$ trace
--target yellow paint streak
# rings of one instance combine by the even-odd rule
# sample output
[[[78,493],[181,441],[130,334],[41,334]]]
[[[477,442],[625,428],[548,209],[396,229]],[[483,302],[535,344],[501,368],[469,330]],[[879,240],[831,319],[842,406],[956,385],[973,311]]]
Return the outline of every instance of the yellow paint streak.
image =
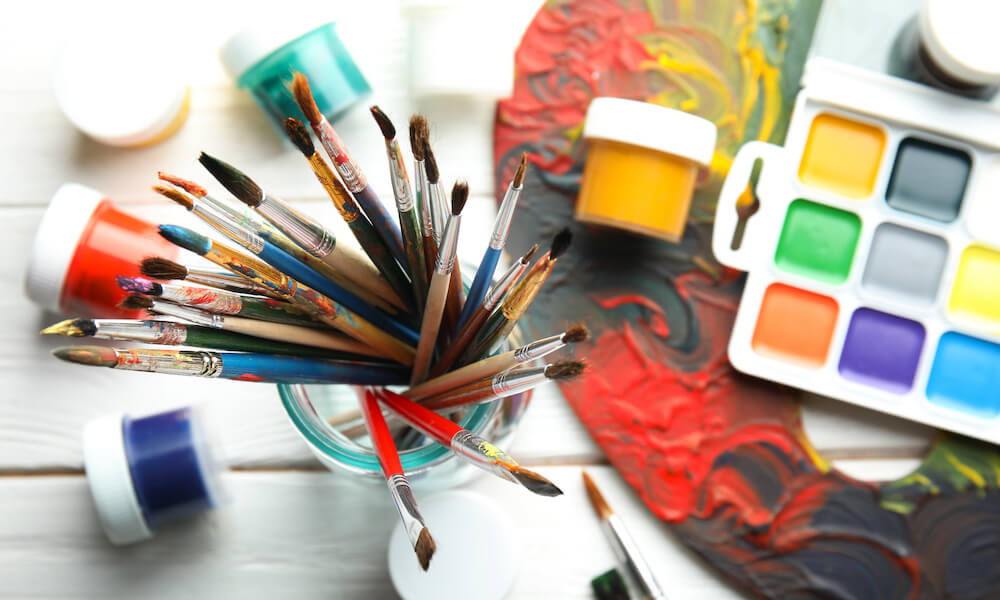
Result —
[[[979,488],[984,488],[986,484],[985,479],[975,470],[962,463],[951,453],[947,453],[945,456],[946,460],[960,473],[963,475]]]

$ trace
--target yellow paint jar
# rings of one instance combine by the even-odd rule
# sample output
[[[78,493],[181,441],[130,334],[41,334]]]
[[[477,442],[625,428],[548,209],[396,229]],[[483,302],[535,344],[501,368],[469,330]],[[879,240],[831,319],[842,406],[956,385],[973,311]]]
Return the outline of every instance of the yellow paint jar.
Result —
[[[577,221],[614,227],[676,243],[682,239],[699,170],[711,162],[717,135],[716,126],[706,119],[677,110],[639,101],[603,97],[594,99],[588,108],[583,133],[589,147],[575,214]]]

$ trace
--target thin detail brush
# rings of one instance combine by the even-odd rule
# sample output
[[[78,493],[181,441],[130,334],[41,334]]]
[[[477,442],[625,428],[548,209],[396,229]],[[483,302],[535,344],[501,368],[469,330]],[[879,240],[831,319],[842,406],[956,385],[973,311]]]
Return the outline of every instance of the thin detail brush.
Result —
[[[280,299],[272,290],[254,283],[241,276],[223,271],[186,266],[162,257],[146,257],[139,262],[140,274],[148,278],[162,280],[181,280],[236,293],[263,296]]]
[[[438,249],[438,244],[441,232],[435,230],[434,210],[431,204],[431,196],[427,173],[429,168],[436,170],[436,163],[429,165],[425,160],[424,150],[427,145],[428,127],[426,118],[418,114],[411,116],[410,125],[410,135],[411,151],[414,156],[414,169],[416,173],[416,186],[421,227],[421,236],[428,282],[433,273]]]
[[[428,140],[425,138],[423,150],[428,177],[428,184],[430,203],[432,214],[437,219],[433,224],[436,235],[442,236],[438,241],[438,253],[441,252],[443,241],[443,229],[448,218],[444,212],[445,200],[444,189],[441,182],[436,160]],[[463,294],[463,285],[457,253],[454,257],[451,272],[451,282],[448,289],[442,321],[440,341],[446,341],[454,332],[461,309]]]
[[[586,365],[581,361],[569,360],[536,367],[522,366],[503,371],[496,374],[423,399],[419,403],[427,408],[437,411],[452,409],[456,407],[487,403],[497,399],[526,392],[549,380],[558,381],[573,379],[583,373]]]

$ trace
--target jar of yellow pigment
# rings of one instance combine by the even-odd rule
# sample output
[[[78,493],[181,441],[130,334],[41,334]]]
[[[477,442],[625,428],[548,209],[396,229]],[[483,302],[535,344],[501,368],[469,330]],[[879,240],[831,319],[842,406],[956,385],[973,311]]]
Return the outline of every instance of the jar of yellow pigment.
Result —
[[[717,132],[712,122],[685,112],[639,101],[603,97],[594,99],[588,109],[582,135],[588,143],[588,152],[576,209],[576,219],[582,222],[619,228],[676,243],[682,238],[699,170],[709,164],[713,155]]]

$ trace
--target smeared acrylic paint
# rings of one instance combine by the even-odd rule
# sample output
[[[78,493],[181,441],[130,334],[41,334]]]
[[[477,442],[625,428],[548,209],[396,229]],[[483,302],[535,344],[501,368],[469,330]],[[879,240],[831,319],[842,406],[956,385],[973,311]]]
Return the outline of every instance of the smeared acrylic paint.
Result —
[[[609,230],[574,228],[575,241],[521,322],[530,336],[542,335],[567,322],[583,319],[595,334],[592,342],[575,346],[591,367],[587,376],[561,385],[570,404],[615,467],[653,511],[689,546],[731,580],[760,597],[917,598],[996,596],[1000,585],[1000,453],[990,446],[953,437],[941,438],[919,470],[898,482],[871,485],[830,470],[805,437],[794,397],[784,388],[742,376],[729,367],[725,352],[743,280],[734,272],[719,268],[717,277],[707,277],[698,261],[715,267],[708,244],[719,175],[725,172],[733,152],[749,138],[781,142],[819,3],[790,0],[704,3],[579,0],[546,4],[529,27],[516,56],[514,95],[498,106],[495,140],[497,197],[524,150],[537,168],[530,170],[508,248],[514,253],[570,223],[581,171],[580,126],[590,97],[604,95],[648,100],[686,109],[717,122],[721,134],[711,177],[701,183],[684,239],[675,245]]]

